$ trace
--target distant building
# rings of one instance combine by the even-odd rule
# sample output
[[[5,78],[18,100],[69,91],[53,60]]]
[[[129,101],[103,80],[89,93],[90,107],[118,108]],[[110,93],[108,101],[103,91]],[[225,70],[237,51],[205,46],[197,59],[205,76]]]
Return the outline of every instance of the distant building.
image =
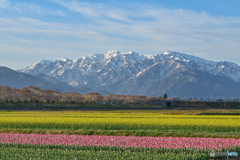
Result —
[[[177,105],[180,101],[181,100],[176,100],[166,99],[168,100],[155,101],[151,104],[156,105],[158,105],[166,107],[173,107]]]

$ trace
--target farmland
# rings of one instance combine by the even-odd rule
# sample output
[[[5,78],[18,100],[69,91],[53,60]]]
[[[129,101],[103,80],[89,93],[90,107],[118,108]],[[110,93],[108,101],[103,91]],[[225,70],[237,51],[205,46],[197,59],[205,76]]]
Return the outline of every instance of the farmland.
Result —
[[[61,159],[65,160],[72,159],[84,159],[82,160],[89,159],[172,159],[179,160],[190,159],[194,160],[203,159],[208,159],[210,150],[204,150],[182,149],[157,149],[151,148],[147,149],[141,148],[132,148],[110,147],[85,147],[87,146],[81,147],[64,146],[48,145],[31,145],[27,144],[23,145],[15,144],[0,144],[1,149],[0,153],[2,159],[26,159],[26,157],[29,159]]]
[[[33,158],[50,159],[73,159],[79,157],[84,157],[90,159],[111,159],[108,157],[116,157],[113,159],[144,159],[148,158],[153,159],[209,159],[209,154],[211,150],[217,150],[222,151],[229,149],[232,151],[239,151],[240,141],[234,138],[240,138],[240,117],[235,115],[197,115],[201,111],[168,111],[164,110],[160,111],[123,111],[9,111],[0,111],[0,142],[2,149],[0,153],[2,159],[21,159],[24,155]],[[225,112],[233,113],[239,111],[227,110]]]
[[[6,113],[0,113],[0,122],[1,124],[0,129],[25,129],[48,130],[70,130],[79,131],[83,130],[96,131],[94,130],[103,131],[124,131],[122,130],[128,131],[143,132],[141,131],[158,132],[175,132],[184,133],[188,132],[211,133],[240,133],[240,116],[218,115],[214,116],[194,115],[167,115],[151,113],[110,113],[106,112],[98,113],[67,112],[64,113],[62,112],[54,113],[56,112],[18,112]]]
[[[226,151],[226,148],[230,148],[230,151],[240,151],[239,144],[239,140],[231,139],[198,138],[190,138],[154,137],[150,138],[150,137],[104,136],[59,135],[20,134],[8,134],[4,133],[0,135],[1,158],[8,159],[25,159],[23,157],[47,159],[53,159],[57,158],[64,159],[74,158],[73,159],[82,157],[82,159],[94,159],[98,158],[109,159],[160,159],[208,159],[210,151],[214,150],[219,151]]]

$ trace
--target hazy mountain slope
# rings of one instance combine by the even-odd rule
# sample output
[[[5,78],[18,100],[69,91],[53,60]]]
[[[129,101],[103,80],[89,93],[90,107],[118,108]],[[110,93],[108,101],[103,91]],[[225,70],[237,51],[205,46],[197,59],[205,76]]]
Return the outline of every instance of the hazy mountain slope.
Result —
[[[132,94],[136,94],[152,96],[162,96],[165,92],[171,97],[178,97],[182,98],[187,97],[199,97],[197,98],[203,97],[203,93],[206,99],[211,97],[215,99],[218,98],[230,98],[231,95],[239,95],[239,91],[240,87],[239,83],[235,82],[228,78],[220,76],[216,76],[205,73],[201,71],[191,70],[184,71],[174,72],[163,78],[156,79],[148,83],[142,84],[142,79],[137,79],[130,83],[119,91],[124,93],[131,92]]]
[[[57,78],[55,78],[51,76],[46,76],[46,75],[42,73],[42,74],[33,75],[31,76],[36,77],[45,81],[49,83],[49,85],[55,86],[55,87],[68,92],[72,92],[74,91],[76,92],[81,91],[79,90],[75,88],[74,88],[66,83],[56,79]],[[88,91],[87,92],[88,94]]]
[[[63,92],[70,91],[76,91],[76,89],[75,89],[63,82],[61,82],[55,79],[55,80],[50,78],[46,81],[38,77],[41,75],[37,75],[33,76],[23,73],[19,73],[13,70],[6,67],[0,67],[0,85],[3,86],[13,87],[18,88],[30,86],[37,86],[42,88],[43,89],[51,89]],[[41,76],[43,76],[42,74]]]

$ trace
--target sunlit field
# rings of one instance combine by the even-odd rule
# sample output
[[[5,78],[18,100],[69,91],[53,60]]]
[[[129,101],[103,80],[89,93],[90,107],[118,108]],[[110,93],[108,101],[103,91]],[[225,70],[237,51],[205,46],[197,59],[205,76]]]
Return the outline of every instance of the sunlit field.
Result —
[[[0,129],[21,129],[44,130],[70,130],[74,131],[83,130],[103,130],[121,130],[141,132],[142,131],[165,132],[192,132],[215,133],[240,133],[240,116],[219,115],[217,116],[189,115],[167,115],[151,113],[110,113],[106,112],[98,113],[70,112],[56,112],[58,113],[50,112],[15,112],[9,113],[0,113]]]
[[[191,111],[182,112],[175,116],[176,112],[162,111],[86,111],[56,111],[27,111],[23,112],[15,111],[7,112],[3,110],[0,114],[0,142],[1,148],[0,155],[2,159],[20,159],[25,156],[32,158],[49,159],[80,159],[77,157],[83,157],[89,159],[113,159],[172,159],[210,159],[209,154],[211,150],[222,151],[239,151],[240,141],[233,138],[238,138],[240,131],[240,116],[228,115],[193,115]]]

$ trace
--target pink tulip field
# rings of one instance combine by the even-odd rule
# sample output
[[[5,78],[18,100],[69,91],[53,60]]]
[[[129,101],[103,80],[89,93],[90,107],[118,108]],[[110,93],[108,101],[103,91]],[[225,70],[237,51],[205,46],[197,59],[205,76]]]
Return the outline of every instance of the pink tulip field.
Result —
[[[172,148],[176,149],[180,148],[201,149],[209,149],[220,150],[226,148],[236,147],[240,147],[240,139],[232,139],[210,138],[201,138],[179,137],[143,137],[121,136],[111,136],[79,135],[58,135],[26,134],[18,134],[4,133],[0,133],[0,143],[24,144],[30,144],[53,145],[63,145],[86,146],[107,146],[128,147],[132,147],[137,148],[141,147],[148,148],[164,148],[168,149]]]
[[[22,134],[0,133],[0,159],[27,159],[23,157],[29,157],[33,159],[150,159],[174,159],[178,160],[191,159],[195,160],[202,159],[210,159],[209,153],[213,150],[218,151],[226,151],[226,149],[230,149],[232,151],[239,151],[240,139],[205,138],[173,137],[145,137],[123,136],[107,136],[85,135],[63,135],[41,134]]]

